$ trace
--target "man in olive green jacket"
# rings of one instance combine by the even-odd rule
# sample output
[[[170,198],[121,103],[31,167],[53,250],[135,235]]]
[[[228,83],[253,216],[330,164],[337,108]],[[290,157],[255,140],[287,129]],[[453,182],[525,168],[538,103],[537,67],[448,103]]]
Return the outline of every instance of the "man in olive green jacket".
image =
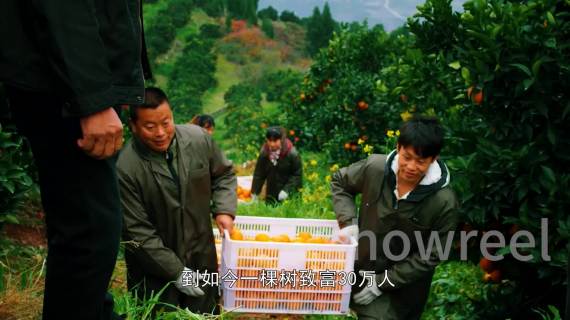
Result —
[[[456,209],[457,203],[454,193],[449,187],[450,176],[447,167],[438,157],[443,141],[442,130],[435,119],[417,118],[404,124],[400,130],[397,150],[387,155],[373,155],[368,158],[341,169],[334,175],[331,183],[334,208],[341,229],[338,236],[341,241],[347,241],[348,236],[357,237],[359,243],[355,271],[359,273],[359,278],[353,289],[353,299],[351,306],[357,313],[360,319],[420,319],[428,295],[435,266],[440,260],[440,252],[436,250],[424,250],[432,237],[439,237],[444,248],[443,252],[449,253],[453,234],[457,221]],[[354,198],[358,194],[363,194],[358,217]],[[408,248],[402,238],[408,238]]]
[[[263,185],[267,180],[266,191],[266,201],[269,203],[275,203],[283,201],[299,191],[302,186],[302,162],[298,152],[289,139],[287,139],[281,127],[269,127],[266,133],[266,141],[262,148],[257,161],[253,176],[252,187],[251,193],[255,198],[261,191]]]
[[[145,95],[146,105],[131,109],[131,126],[134,136],[121,153],[118,162],[119,181],[124,218],[124,239],[126,243],[125,258],[127,265],[128,288],[137,290],[138,296],[148,298],[152,291],[156,294],[170,282],[175,282],[166,288],[160,297],[160,301],[201,313],[214,313],[218,298],[216,285],[196,286],[191,280],[199,279],[199,274],[218,272],[210,211],[214,213],[214,217],[219,228],[231,230],[237,203],[236,191],[237,183],[232,164],[223,154],[206,131],[195,125],[174,125],[172,113],[165,94],[158,88],[147,88]]]

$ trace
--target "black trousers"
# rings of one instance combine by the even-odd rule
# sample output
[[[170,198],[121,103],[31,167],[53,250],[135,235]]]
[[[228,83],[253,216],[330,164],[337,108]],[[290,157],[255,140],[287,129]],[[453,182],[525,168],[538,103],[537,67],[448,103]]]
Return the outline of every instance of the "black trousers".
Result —
[[[43,312],[43,320],[62,320],[66,319],[99,320],[114,319],[112,297],[107,291],[118,253],[122,220],[115,165],[116,159],[96,160],[83,153],[77,146],[77,139],[81,137],[79,118],[65,118],[61,116],[62,100],[48,93],[31,92],[7,86],[6,90],[12,113],[19,131],[28,138],[38,170],[42,202],[45,211],[48,245]]]

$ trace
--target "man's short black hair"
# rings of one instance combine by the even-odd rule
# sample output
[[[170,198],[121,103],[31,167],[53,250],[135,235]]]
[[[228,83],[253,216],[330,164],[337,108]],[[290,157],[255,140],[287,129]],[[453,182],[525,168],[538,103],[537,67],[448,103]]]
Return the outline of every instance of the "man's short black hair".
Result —
[[[415,116],[412,119],[402,124],[399,130],[400,134],[398,140],[399,145],[405,148],[411,146],[417,155],[423,158],[434,157],[439,155],[443,145],[443,130],[439,123],[438,119],[434,117],[420,116]]]
[[[138,109],[155,109],[164,102],[168,102],[168,99],[165,93],[160,89],[156,87],[149,87],[145,89],[145,102],[140,105],[131,105],[129,108],[129,112],[130,120],[134,122],[138,119],[138,112],[137,114]]]
[[[281,139],[283,135],[282,128],[278,126],[271,126],[273,127],[269,127],[266,132],[266,139],[271,140],[276,140]]]
[[[210,115],[206,114],[202,114],[195,117],[192,121],[192,123],[197,125],[203,128],[215,128],[215,123],[214,118]]]

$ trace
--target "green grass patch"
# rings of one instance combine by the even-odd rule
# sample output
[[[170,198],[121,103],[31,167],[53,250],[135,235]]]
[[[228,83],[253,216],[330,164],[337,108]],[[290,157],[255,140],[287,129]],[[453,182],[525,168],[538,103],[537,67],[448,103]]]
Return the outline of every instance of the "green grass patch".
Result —
[[[215,77],[218,82],[218,86],[207,91],[202,98],[204,113],[212,113],[225,107],[224,95],[230,87],[240,82],[240,66],[228,61],[224,55],[218,53],[217,58],[217,63]]]

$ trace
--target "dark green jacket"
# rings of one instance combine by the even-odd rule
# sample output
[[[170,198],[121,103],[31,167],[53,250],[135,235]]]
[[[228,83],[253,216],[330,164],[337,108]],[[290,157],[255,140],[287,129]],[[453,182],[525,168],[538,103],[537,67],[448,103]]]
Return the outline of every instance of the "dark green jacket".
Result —
[[[252,194],[259,194],[265,181],[267,181],[266,197],[271,201],[275,201],[278,197],[279,192],[282,190],[288,193],[290,196],[298,191],[302,186],[302,161],[296,149],[286,140],[284,140],[283,146],[290,146],[282,152],[282,155],[277,162],[277,165],[273,165],[269,158],[268,148],[264,147],[261,151],[257,161],[253,176],[252,187]]]
[[[127,263],[129,288],[146,279],[146,289],[158,291],[169,282],[177,279],[184,267],[215,272],[217,267],[211,212],[234,215],[237,207],[237,198],[236,193],[237,183],[232,164],[223,154],[208,134],[200,127],[193,125],[177,125],[176,130],[176,137],[178,165],[177,173],[180,180],[180,198],[176,199],[169,190],[173,185],[164,183],[173,176],[159,161],[159,157],[134,138],[128,143],[120,154],[117,166],[124,218],[123,237],[126,242],[125,259]],[[173,286],[164,295],[166,301],[175,299],[180,293]]]
[[[457,223],[457,201],[453,191],[449,187],[449,173],[443,161],[437,161],[442,173],[437,182],[427,185],[418,185],[406,199],[397,200],[394,191],[396,184],[396,176],[390,167],[396,153],[389,155],[372,155],[366,159],[341,169],[334,174],[331,182],[334,209],[341,226],[358,223],[361,234],[359,239],[358,256],[354,270],[376,271],[378,284],[383,282],[385,269],[389,280],[396,286],[392,287],[387,281],[379,288],[384,294],[378,298],[386,300],[384,313],[379,319],[419,319],[428,295],[434,270],[439,261],[436,250],[432,250],[432,256],[423,259],[420,255],[414,231],[420,231],[424,244],[427,244],[430,231],[438,232],[442,243],[445,248],[449,231],[455,230]],[[392,230],[404,231],[410,241],[411,246],[409,255],[400,261],[392,261],[386,257],[382,246],[385,235]],[[389,242],[390,251],[397,256],[403,251],[402,242],[396,237]],[[362,237],[363,233],[372,232],[376,237],[376,259],[370,257],[371,242],[368,237]],[[362,195],[358,216],[355,201],[356,194]]]
[[[68,116],[85,116],[119,104],[139,104],[143,102],[144,90],[143,69],[141,65],[141,56],[146,56],[142,43],[142,23],[139,0],[116,0],[112,1],[90,0],[83,1],[69,0],[1,0],[0,5],[0,37],[2,41],[0,48],[0,81],[13,86],[32,91],[53,93],[63,98],[65,102],[62,113]]]

